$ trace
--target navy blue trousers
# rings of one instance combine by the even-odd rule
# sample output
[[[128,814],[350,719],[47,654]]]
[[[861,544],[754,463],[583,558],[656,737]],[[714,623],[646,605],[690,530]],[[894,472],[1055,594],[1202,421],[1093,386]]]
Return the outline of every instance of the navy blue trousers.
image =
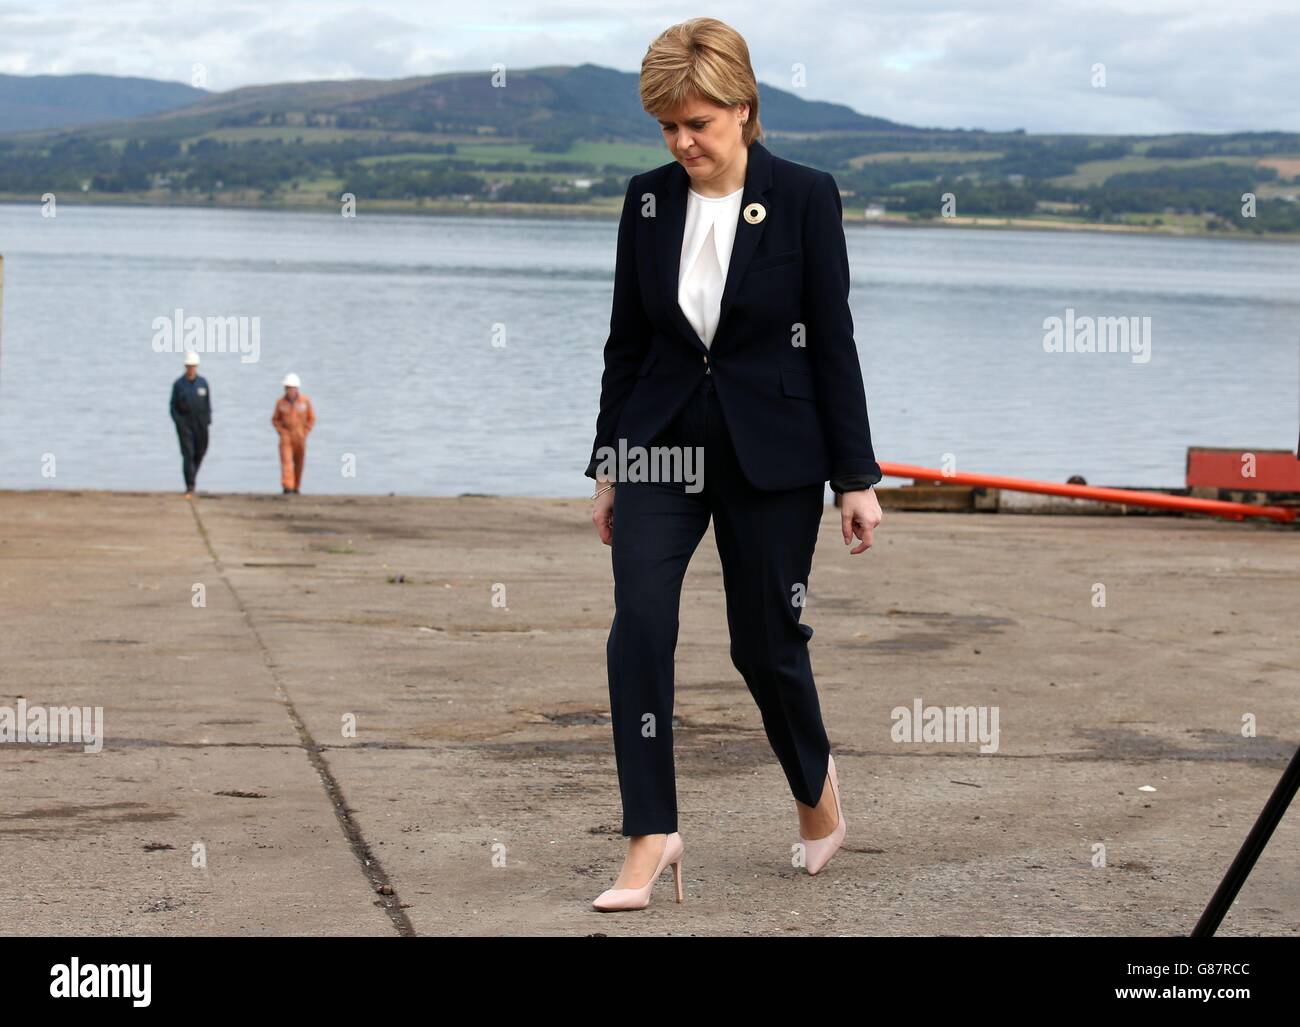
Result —
[[[670,833],[679,829],[673,750],[674,662],[682,582],[690,559],[712,519],[724,580],[731,658],[759,708],[766,735],[796,799],[816,807],[827,775],[829,752],[807,647],[814,630],[800,622],[824,500],[824,482],[782,491],[757,491],[741,472],[711,377],[706,374],[681,412],[651,445],[703,448],[703,489],[692,492],[686,482],[620,481],[614,492],[612,555],[615,613],[607,644],[608,677],[615,751],[623,812],[622,835]]]
[[[194,492],[196,485],[196,478],[208,446],[208,425],[191,418],[175,421],[182,456],[183,474],[187,491]]]

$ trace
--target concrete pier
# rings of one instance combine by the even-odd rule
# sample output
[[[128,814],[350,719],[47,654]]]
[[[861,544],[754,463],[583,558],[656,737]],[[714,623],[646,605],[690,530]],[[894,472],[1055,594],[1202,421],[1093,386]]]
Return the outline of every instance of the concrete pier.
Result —
[[[623,854],[603,652],[613,607],[609,552],[595,537],[586,500],[202,495],[54,491],[0,493],[0,592],[4,629],[0,706],[103,706],[103,751],[68,744],[0,743],[0,918],[9,934],[574,934],[1169,935],[1189,932],[1300,740],[1299,550],[1294,528],[1193,519],[887,512],[874,549],[852,558],[840,538],[838,511],[826,507],[804,618],[848,819],[846,846],[816,879],[791,866],[795,809],[744,683],[729,661],[720,567],[710,530],[690,567],[682,600],[675,733],[687,900],[676,906],[666,876],[647,911],[602,916],[587,904],[616,877]],[[1290,810],[1219,933],[1300,935],[1300,809]],[[896,741],[894,711],[919,704],[997,710],[996,752],[971,741]]]

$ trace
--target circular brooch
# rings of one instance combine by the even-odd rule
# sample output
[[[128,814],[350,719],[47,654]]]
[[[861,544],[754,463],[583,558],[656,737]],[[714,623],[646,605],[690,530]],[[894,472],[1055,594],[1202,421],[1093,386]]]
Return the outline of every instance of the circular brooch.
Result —
[[[765,208],[759,203],[755,202],[745,207],[743,214],[747,222],[751,224],[756,224],[760,222],[765,218],[766,214]]]

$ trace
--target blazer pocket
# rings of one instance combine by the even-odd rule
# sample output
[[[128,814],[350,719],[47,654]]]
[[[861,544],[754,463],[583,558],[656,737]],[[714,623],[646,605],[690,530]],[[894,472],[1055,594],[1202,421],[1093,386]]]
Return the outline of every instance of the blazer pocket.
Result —
[[[648,374],[655,363],[657,359],[657,351],[652,350],[646,357],[637,372],[637,378]]]
[[[802,259],[802,251],[797,249],[769,255],[751,260],[748,271],[760,271],[797,262]]]
[[[783,392],[788,396],[815,401],[816,395],[814,382],[811,373],[787,367],[781,367],[780,373]]]

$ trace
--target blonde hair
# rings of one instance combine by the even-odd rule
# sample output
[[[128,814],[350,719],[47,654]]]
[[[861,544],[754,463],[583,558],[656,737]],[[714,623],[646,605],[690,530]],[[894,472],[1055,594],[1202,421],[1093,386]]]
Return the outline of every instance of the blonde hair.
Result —
[[[740,128],[745,146],[764,135],[758,117],[759,103],[758,89],[746,42],[736,30],[716,18],[699,17],[674,25],[662,32],[651,44],[642,62],[639,91],[643,109],[657,117],[697,98],[725,108],[742,103],[749,103],[748,119]]]

